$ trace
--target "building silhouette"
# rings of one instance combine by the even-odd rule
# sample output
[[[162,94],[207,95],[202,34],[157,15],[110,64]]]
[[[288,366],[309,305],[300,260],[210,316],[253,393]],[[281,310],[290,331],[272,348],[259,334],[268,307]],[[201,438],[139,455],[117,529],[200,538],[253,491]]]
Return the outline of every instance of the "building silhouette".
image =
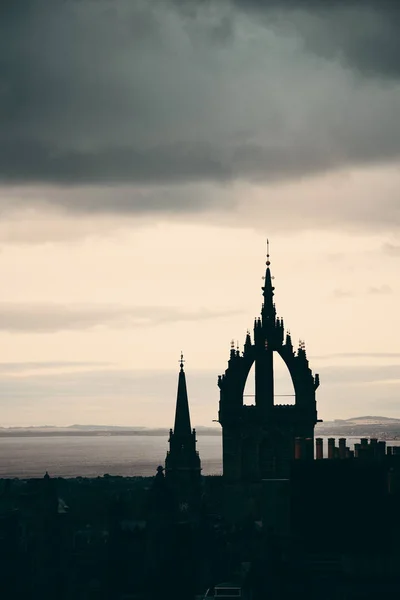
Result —
[[[199,454],[196,449],[196,432],[191,427],[184,361],[181,353],[174,426],[170,431],[168,452],[165,461],[165,476],[163,467],[159,466],[148,497],[147,534],[147,556],[148,590],[149,598],[159,599],[163,597],[190,600],[194,597],[194,585],[196,578],[198,525],[201,496],[201,466]]]
[[[295,352],[289,332],[285,337],[284,321],[276,315],[268,246],[261,316],[255,319],[253,341],[248,330],[245,340],[244,349],[242,353],[232,345],[227,370],[217,379],[220,390],[219,421],[222,427],[223,439],[223,475],[226,480],[232,482],[256,482],[262,479],[288,477],[290,469],[290,463],[295,456],[296,438],[300,438],[306,447],[309,457],[313,459],[314,429],[317,419],[317,413],[315,392],[319,385],[319,375],[314,377],[308,363],[304,342]],[[274,404],[274,376],[273,357],[274,353],[279,354],[288,369],[293,383],[295,395],[295,404],[291,405]],[[255,364],[255,401],[253,406],[244,405],[244,391],[249,372]]]
[[[164,467],[160,465],[154,478],[109,476],[90,478],[53,478],[0,480],[0,557],[3,567],[2,591],[6,597],[27,598],[146,600],[194,600],[207,594],[207,598],[236,597],[253,600],[301,598],[332,600],[365,600],[400,597],[400,449],[374,437],[361,439],[352,450],[346,438],[329,438],[324,452],[324,439],[316,438],[314,460],[314,429],[317,419],[315,392],[319,384],[319,375],[312,376],[303,343],[295,352],[289,334],[285,334],[283,320],[277,317],[268,250],[261,316],[255,320],[253,338],[247,333],[243,353],[233,347],[226,372],[219,379],[220,397],[219,418],[223,434],[223,476],[201,477],[201,462],[196,447],[196,432],[191,426],[184,360],[181,354],[174,422]],[[283,359],[294,383],[295,405],[276,405],[274,390],[274,352]],[[255,368],[254,406],[243,405],[245,385],[253,364]]]

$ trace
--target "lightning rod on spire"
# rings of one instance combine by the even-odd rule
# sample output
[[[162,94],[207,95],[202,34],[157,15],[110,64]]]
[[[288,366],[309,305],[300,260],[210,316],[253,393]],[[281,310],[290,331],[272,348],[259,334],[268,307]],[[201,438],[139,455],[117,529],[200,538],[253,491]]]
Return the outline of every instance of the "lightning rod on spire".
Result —
[[[270,257],[269,252],[269,240],[267,237],[267,258],[266,265],[269,266],[270,264],[269,255]]]

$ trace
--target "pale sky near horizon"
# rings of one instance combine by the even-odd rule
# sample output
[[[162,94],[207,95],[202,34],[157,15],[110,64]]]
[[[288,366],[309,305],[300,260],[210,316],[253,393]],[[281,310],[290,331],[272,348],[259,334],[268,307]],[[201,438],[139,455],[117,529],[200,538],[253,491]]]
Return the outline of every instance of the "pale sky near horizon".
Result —
[[[319,12],[311,2],[270,3],[268,10],[261,2],[222,1],[207,8],[196,0],[67,2],[39,0],[24,12],[9,4],[0,23],[0,47],[7,58],[0,85],[0,279],[3,288],[0,303],[0,426],[98,424],[172,427],[180,350],[184,350],[192,424],[210,426],[218,411],[217,376],[226,369],[231,339],[242,343],[262,305],[261,286],[265,268],[265,241],[269,238],[277,310],[296,342],[304,338],[311,368],[322,380],[317,394],[319,417],[326,420],[364,415],[400,416],[400,70],[381,43],[392,39],[394,53],[400,38],[390,6],[369,0],[362,10],[354,0],[344,9],[338,0]],[[277,393],[292,393],[287,376],[278,363]],[[357,24],[357,35],[350,38],[351,25]],[[14,40],[25,39],[18,51]],[[370,43],[377,44],[372,60]]]

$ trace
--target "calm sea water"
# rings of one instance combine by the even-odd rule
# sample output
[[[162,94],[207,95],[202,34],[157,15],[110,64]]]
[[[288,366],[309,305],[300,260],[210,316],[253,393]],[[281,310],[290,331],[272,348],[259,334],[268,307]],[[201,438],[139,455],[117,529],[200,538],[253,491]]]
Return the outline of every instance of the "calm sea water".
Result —
[[[100,436],[64,436],[20,437],[0,438],[0,477],[34,477],[43,476],[46,470],[53,476],[70,477],[82,476],[87,477],[101,476],[105,474],[129,476],[150,476],[155,474],[157,466],[164,463],[168,444],[167,438],[163,436]],[[202,461],[203,474],[222,474],[222,439],[218,436],[199,436],[198,447]]]
[[[42,477],[47,469],[51,476],[72,477],[96,477],[106,474],[128,476],[150,476],[154,474],[158,465],[164,463],[167,447],[167,439],[162,436],[98,436],[21,437],[0,438],[0,477]],[[198,448],[202,461],[203,475],[222,474],[222,439],[218,436],[198,436]],[[348,438],[347,442],[350,447],[359,442],[359,438]],[[327,437],[324,441],[324,453],[327,454]],[[400,445],[400,441],[388,442],[388,445]]]

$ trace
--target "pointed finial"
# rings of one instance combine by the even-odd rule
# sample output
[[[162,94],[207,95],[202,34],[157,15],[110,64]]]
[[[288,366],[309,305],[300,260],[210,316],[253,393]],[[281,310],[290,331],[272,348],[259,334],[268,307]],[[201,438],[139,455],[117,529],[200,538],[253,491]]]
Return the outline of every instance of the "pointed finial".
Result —
[[[231,350],[234,350],[235,347],[235,343],[233,339],[231,341]]]
[[[267,258],[266,265],[269,266],[271,264],[269,258],[269,239],[267,239]]]
[[[183,371],[184,363],[185,361],[183,356],[183,352],[181,350],[180,361],[180,370]]]

